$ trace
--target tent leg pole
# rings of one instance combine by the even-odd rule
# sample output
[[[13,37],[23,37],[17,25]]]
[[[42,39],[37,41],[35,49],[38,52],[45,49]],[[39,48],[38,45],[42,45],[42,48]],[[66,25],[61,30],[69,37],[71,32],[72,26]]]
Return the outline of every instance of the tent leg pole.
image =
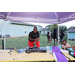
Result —
[[[58,26],[58,47],[59,45],[59,24]]]
[[[5,20],[4,31],[4,51],[6,47],[6,22]]]
[[[55,38],[54,40],[54,47],[55,45]]]
[[[60,20],[58,18],[58,47],[59,45],[59,26]]]
[[[11,12],[10,12],[6,15],[5,16],[5,20],[4,31],[4,51],[6,47],[6,29],[7,17],[9,16]]]

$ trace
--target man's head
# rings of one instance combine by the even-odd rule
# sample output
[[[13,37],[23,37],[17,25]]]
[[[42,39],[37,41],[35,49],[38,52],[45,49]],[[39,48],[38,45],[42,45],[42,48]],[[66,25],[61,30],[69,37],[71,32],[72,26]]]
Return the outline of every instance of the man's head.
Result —
[[[60,32],[61,33],[63,33],[62,29]]]
[[[49,32],[46,33],[49,34]]]
[[[67,41],[65,40],[63,40],[63,45],[66,45]]]
[[[33,27],[35,28],[33,30],[35,34],[37,31],[37,27]]]

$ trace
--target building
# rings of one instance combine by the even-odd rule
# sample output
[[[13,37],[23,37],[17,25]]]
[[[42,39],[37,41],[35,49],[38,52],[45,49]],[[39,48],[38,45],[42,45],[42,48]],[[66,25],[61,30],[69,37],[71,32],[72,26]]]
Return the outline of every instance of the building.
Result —
[[[43,34],[42,33],[42,30],[41,32],[42,26],[38,25],[35,26],[38,28],[39,33]]]
[[[6,37],[15,37],[24,36],[28,36],[28,34],[32,31],[35,26],[37,27],[39,32],[41,32],[42,26],[38,25],[36,25],[25,23],[13,22],[7,21],[5,26],[5,24],[3,25],[1,25],[0,30],[0,38],[4,36],[6,33]]]
[[[68,31],[68,40],[75,40],[75,28],[69,28]]]
[[[44,28],[41,29],[41,34],[47,34],[47,32],[50,32],[48,29]]]

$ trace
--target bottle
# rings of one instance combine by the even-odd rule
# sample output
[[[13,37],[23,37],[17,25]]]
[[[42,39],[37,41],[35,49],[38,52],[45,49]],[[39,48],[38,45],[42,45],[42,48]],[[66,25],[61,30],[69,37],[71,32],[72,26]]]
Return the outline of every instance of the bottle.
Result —
[[[59,45],[59,49],[61,49],[61,45]]]
[[[52,51],[52,47],[49,48],[49,52],[51,55]]]

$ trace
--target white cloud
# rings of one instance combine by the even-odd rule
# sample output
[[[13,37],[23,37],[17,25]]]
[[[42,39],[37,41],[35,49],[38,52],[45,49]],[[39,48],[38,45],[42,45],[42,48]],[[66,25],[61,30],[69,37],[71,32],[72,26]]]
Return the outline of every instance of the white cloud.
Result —
[[[75,26],[75,20],[71,21],[64,23],[58,25],[66,25],[68,29],[70,26]]]
[[[67,26],[68,29],[70,26],[75,26],[75,20],[71,21],[64,23],[58,25],[63,25]],[[43,27],[43,28],[48,25],[51,25],[47,23],[31,23],[29,24],[39,25]],[[0,20],[0,24],[4,22],[3,20]]]
[[[71,21],[60,24],[58,25],[63,25],[67,26],[68,29],[70,26],[75,26],[75,20],[74,20],[72,21]],[[40,26],[44,27],[46,26],[51,24],[46,23],[30,23],[36,25],[42,25]]]
[[[39,25],[43,27],[44,29],[45,27],[46,26],[51,24],[45,23],[31,23],[29,24]]]

